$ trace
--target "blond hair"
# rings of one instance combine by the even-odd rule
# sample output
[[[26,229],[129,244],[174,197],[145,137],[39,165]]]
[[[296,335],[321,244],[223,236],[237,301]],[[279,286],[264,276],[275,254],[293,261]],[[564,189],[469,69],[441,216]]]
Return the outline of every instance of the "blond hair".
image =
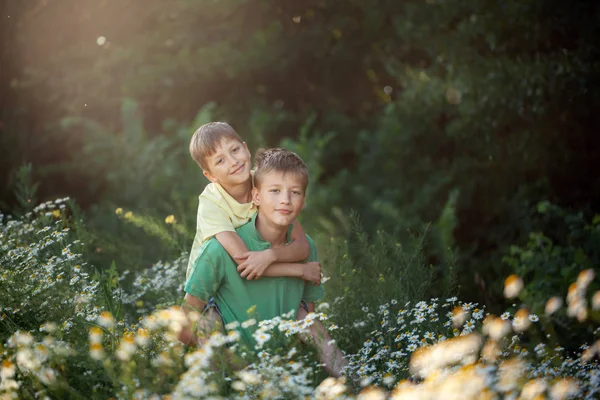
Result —
[[[203,170],[208,171],[209,170],[206,160],[217,151],[217,147],[223,139],[228,139],[237,140],[241,143],[243,143],[242,139],[228,123],[224,122],[210,122],[199,127],[192,136],[189,147],[190,155],[194,160]]]
[[[308,170],[306,165],[300,157],[295,152],[280,148],[272,148],[270,149],[259,149],[255,156],[254,185],[259,188],[265,175],[270,172],[292,173],[302,180],[303,190],[306,190],[308,183]]]

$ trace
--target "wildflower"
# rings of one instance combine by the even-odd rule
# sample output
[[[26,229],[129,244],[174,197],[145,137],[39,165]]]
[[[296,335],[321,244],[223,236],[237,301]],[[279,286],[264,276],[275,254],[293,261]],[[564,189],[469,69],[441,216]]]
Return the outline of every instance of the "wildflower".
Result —
[[[241,326],[243,329],[247,329],[247,328],[256,324],[256,320],[254,319],[250,319],[243,322],[242,322]]]
[[[394,384],[396,380],[395,376],[389,373],[386,373],[383,378],[383,383],[388,386],[390,386]]]
[[[530,327],[531,323],[531,322],[529,318],[529,313],[527,309],[523,308],[516,312],[513,321],[513,328],[514,328],[516,332],[520,332],[524,331]]]
[[[525,365],[523,361],[518,358],[512,358],[501,363],[498,368],[498,379],[497,388],[503,392],[507,392],[516,389],[518,384],[518,381],[525,371]]]
[[[592,308],[595,312],[596,311],[600,310],[600,290],[595,292],[592,298]]]
[[[464,308],[460,306],[456,306],[452,311],[452,322],[454,327],[458,327],[462,326],[468,317],[468,313],[464,310]]]
[[[527,382],[523,387],[521,393],[521,399],[526,400],[532,400],[537,398],[545,392],[547,386],[544,380],[537,378],[539,379],[534,379]]]
[[[539,321],[539,317],[535,314],[530,314],[528,317],[528,319],[532,322],[537,322]]]
[[[369,386],[373,381],[373,378],[369,376],[368,377],[364,377],[360,382],[360,386],[364,388],[365,387]]]
[[[475,325],[474,320],[468,320],[464,327],[465,331],[470,332],[474,329]]]
[[[237,391],[242,392],[246,391],[246,385],[241,381],[237,381],[237,380],[233,382],[231,386],[232,388],[233,389]]]
[[[518,296],[524,285],[522,280],[517,274],[511,274],[505,281],[504,294],[506,298],[514,298]]]
[[[135,343],[139,346],[145,346],[149,344],[150,342],[150,338],[146,329],[140,328],[138,328],[135,338]]]
[[[472,316],[475,320],[479,320],[483,318],[483,310],[477,309],[477,308],[473,310],[473,312]]]
[[[137,348],[134,341],[133,334],[129,333],[125,333],[121,341],[116,353],[117,357],[118,358],[123,361],[128,361],[135,352]]]
[[[241,380],[243,382],[250,385],[258,385],[262,381],[257,373],[245,370],[241,370],[236,373],[236,374]]]
[[[31,345],[33,341],[33,337],[30,333],[18,331],[19,332],[16,332],[14,336],[16,344],[19,346],[27,346]]]
[[[576,282],[577,286],[580,291],[584,291],[588,288],[587,287],[591,282],[594,279],[595,275],[594,271],[591,269],[586,269],[582,271],[581,271],[578,277]]]
[[[43,331],[50,333],[50,334],[55,332],[57,328],[57,327],[56,323],[52,322],[46,322],[40,326],[40,332],[45,332]]]
[[[574,379],[570,378],[565,378],[558,381],[554,384],[550,390],[550,397],[555,400],[570,398],[575,396],[580,393],[579,386]]]
[[[369,387],[364,389],[363,389],[357,397],[358,400],[385,400],[386,396],[384,392],[381,388],[373,387]],[[371,383],[368,383],[366,386]],[[361,384],[362,386],[362,381]]]
[[[109,329],[114,327],[115,321],[111,313],[104,311],[99,316],[97,321],[99,325],[105,328]]]
[[[483,332],[489,336],[493,341],[498,341],[505,336],[511,331],[511,325],[506,319],[491,316],[485,319],[483,327]]]
[[[342,378],[337,379],[332,377],[328,377],[320,383],[318,387],[315,389],[314,396],[317,399],[334,399],[342,396],[346,392],[347,388],[345,384],[345,380]]]
[[[503,313],[500,318],[503,320],[506,320],[510,318],[511,314],[507,311]]]
[[[174,224],[176,223],[176,219],[175,219],[174,215],[170,215],[165,218],[165,223],[168,224]]]
[[[0,379],[3,381],[10,378],[14,377],[16,371],[14,363],[12,362],[8,359],[4,359],[2,362],[2,368],[0,371]]]
[[[101,344],[99,343],[92,343],[90,346],[90,353],[89,351],[91,358],[92,358],[96,360],[100,360],[104,358],[104,350]]]
[[[89,333],[89,342],[93,344],[98,343],[102,343],[103,334],[102,330],[98,327],[94,327],[90,328]]]
[[[46,385],[50,385],[56,382],[56,372],[51,368],[43,368],[39,375],[41,381]]]
[[[238,328],[240,325],[241,324],[237,321],[233,321],[225,325],[225,329],[228,331],[231,331]]]
[[[551,315],[558,311],[562,306],[563,301],[562,298],[556,296],[551,298],[547,301],[545,308],[545,312],[547,315]]]
[[[156,367],[166,367],[173,366],[174,362],[169,355],[169,354],[163,351],[156,357],[152,360],[152,365]]]
[[[257,331],[256,332],[254,336],[255,339],[259,348],[263,346],[265,342],[267,342],[271,337],[271,335],[265,332],[261,332]]]

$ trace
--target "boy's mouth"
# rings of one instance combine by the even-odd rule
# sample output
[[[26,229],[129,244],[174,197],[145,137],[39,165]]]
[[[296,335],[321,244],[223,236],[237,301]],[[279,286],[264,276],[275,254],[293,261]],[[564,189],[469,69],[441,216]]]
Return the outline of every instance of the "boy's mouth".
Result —
[[[243,164],[240,166],[231,173],[232,175],[237,173],[241,171],[245,166],[245,164]]]
[[[292,210],[282,209],[276,209],[276,212],[278,212],[284,215],[288,215],[292,214]]]

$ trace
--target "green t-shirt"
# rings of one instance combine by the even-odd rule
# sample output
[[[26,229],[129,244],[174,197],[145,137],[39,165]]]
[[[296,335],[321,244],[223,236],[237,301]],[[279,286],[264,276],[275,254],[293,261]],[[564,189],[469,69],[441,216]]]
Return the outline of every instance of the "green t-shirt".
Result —
[[[220,311],[225,324],[236,321],[241,323],[252,318],[258,321],[273,318],[282,314],[298,309],[301,299],[308,303],[313,302],[323,297],[324,293],[323,287],[294,277],[263,277],[258,280],[248,280],[241,277],[237,270],[237,264],[215,238],[211,238],[202,247],[184,289],[188,293],[206,302],[213,297]],[[250,222],[236,229],[236,231],[250,251],[260,251],[270,248],[270,243],[263,240],[255,228],[256,214]],[[252,335],[257,325],[246,328],[238,328],[245,342],[253,347],[256,344]],[[310,248],[310,255],[307,261],[317,261],[316,247],[311,238],[307,236]],[[255,305],[254,315],[249,315],[248,310]]]

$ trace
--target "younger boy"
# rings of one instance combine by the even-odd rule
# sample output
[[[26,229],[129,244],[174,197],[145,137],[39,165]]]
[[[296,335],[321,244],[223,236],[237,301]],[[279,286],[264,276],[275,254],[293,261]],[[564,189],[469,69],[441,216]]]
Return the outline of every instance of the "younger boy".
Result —
[[[184,310],[203,310],[209,298],[214,298],[224,324],[243,322],[251,318],[259,320],[271,319],[296,309],[302,299],[308,305],[297,317],[304,318],[308,311],[314,311],[314,302],[323,296],[323,287],[291,277],[276,278],[266,277],[260,280],[246,280],[237,273],[234,262],[216,238],[211,238],[202,248],[193,266],[190,276],[185,286]],[[282,149],[271,149],[257,154],[252,199],[259,212],[253,216],[251,221],[236,230],[240,237],[250,250],[270,249],[280,249],[289,244],[292,225],[304,206],[305,192],[308,182],[308,174],[305,164],[295,153]],[[310,336],[314,340],[326,370],[333,376],[339,376],[345,361],[342,353],[333,343],[320,321],[315,320],[310,331]],[[255,343],[252,333],[257,326],[242,326],[238,328],[245,343],[253,347]],[[189,328],[185,328],[179,338],[185,343],[196,344],[202,341]],[[316,262],[316,248],[311,239],[305,236],[309,244],[311,261]],[[199,325],[203,326],[208,318],[205,314],[200,318]],[[253,315],[248,313],[253,308]]]
[[[211,181],[199,197],[199,204],[197,218],[197,231],[190,254],[186,275],[187,280],[203,242],[214,236],[232,258],[239,264],[238,269],[242,277],[249,279],[258,279],[262,276],[296,276],[319,284],[321,277],[320,263],[315,262],[300,264],[289,264],[306,260],[309,255],[309,245],[301,226],[297,221],[293,221],[294,227],[291,234],[292,242],[284,247],[249,252],[247,247],[235,231],[236,228],[248,222],[256,213],[257,207],[252,201],[252,184],[250,156],[247,146],[229,124],[222,122],[213,122],[201,126],[194,134],[190,143],[190,154],[202,169],[205,176]]]

